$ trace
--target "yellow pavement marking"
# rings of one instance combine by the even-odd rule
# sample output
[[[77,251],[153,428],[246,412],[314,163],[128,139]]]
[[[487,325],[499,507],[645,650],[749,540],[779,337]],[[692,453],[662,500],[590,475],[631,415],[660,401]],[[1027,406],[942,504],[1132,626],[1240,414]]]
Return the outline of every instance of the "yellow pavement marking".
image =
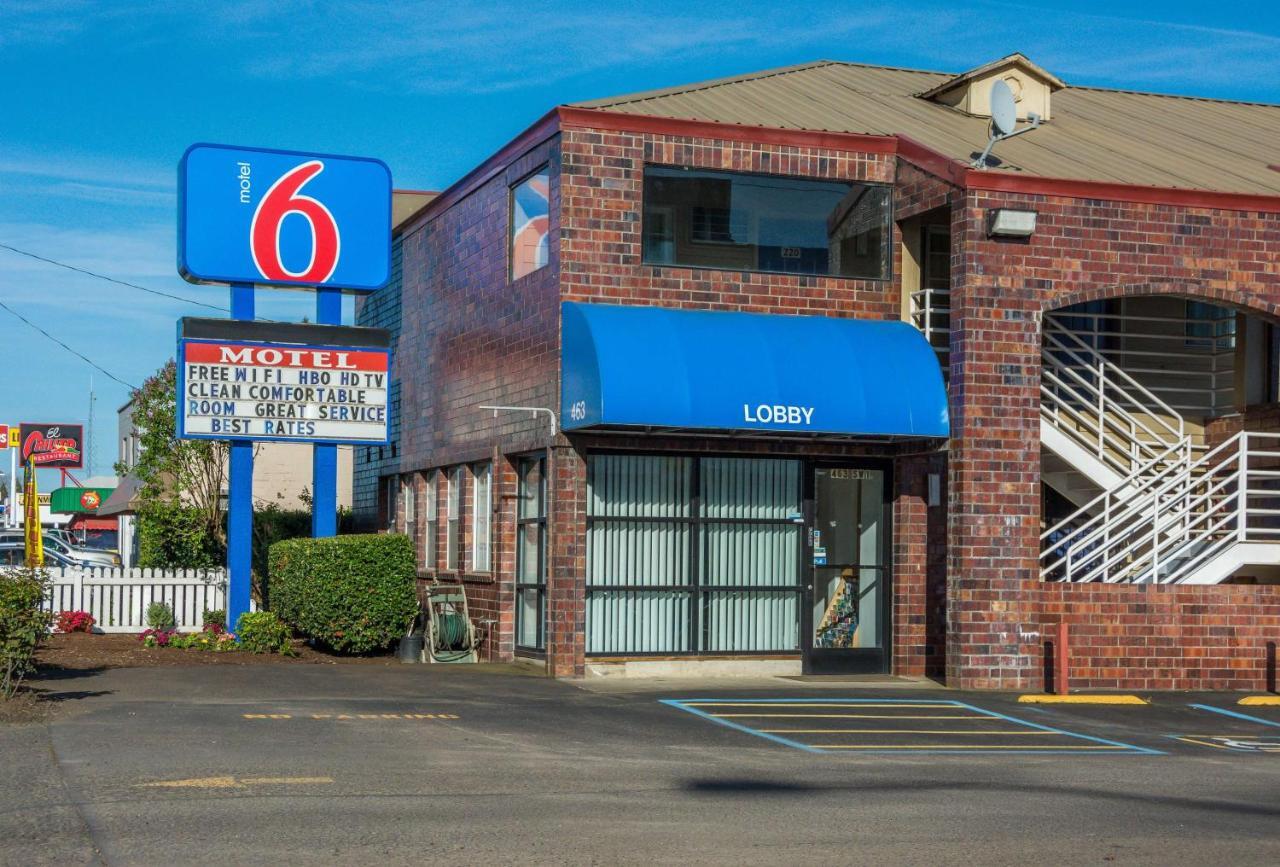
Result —
[[[395,713],[372,713],[342,714],[316,713],[307,715],[307,718],[314,720],[454,720],[461,718],[456,714]],[[249,720],[289,720],[294,718],[292,714],[274,713],[243,713],[242,718]]]
[[[1255,695],[1242,698],[1238,701],[1238,705],[1249,706],[1280,706],[1280,695]]]
[[[924,751],[976,749],[981,750],[1016,750],[1041,751],[1050,750],[1054,751],[1067,750],[1129,750],[1126,746],[1096,745],[1077,746],[1073,745],[1004,745],[982,744],[929,744],[883,745],[863,744],[855,745],[833,744],[810,744],[814,749],[831,750],[844,749],[857,750],[909,750]]]
[[[330,777],[258,777],[237,779],[230,776],[214,776],[216,777],[195,778],[134,784],[138,787],[215,789],[220,788],[239,788],[249,785],[266,785],[270,784],[291,785],[329,784],[335,781]]]
[[[875,709],[892,708],[941,708],[954,709],[958,706],[950,702],[930,703],[883,703],[859,702],[855,704],[847,702],[743,702],[710,701],[706,702],[685,702],[685,706],[707,707],[757,707],[768,708],[790,707],[868,708]]]
[[[1039,735],[1043,736],[1060,734],[1057,732],[1034,730],[967,731],[959,730],[914,730],[892,729],[758,729],[759,732],[774,734],[805,734],[828,733],[851,734],[919,734],[942,735]]]
[[[1113,694],[1081,694],[1061,695],[1039,694],[1025,694],[1018,697],[1019,703],[1045,704],[1084,704],[1107,705],[1148,705],[1148,701],[1135,695]]]
[[[924,716],[904,715],[844,714],[800,713],[796,714],[733,713],[729,714],[708,714],[715,718],[837,718],[882,719],[918,720],[977,719],[992,720],[1000,718],[987,715],[928,715]]]

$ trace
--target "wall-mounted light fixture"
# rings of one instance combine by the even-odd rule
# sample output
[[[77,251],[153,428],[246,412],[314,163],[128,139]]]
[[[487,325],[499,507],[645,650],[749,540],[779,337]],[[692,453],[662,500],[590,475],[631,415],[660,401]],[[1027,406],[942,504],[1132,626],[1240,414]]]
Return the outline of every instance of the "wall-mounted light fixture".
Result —
[[[988,237],[1027,238],[1034,234],[1037,222],[1037,212],[1033,210],[999,208],[988,210]]]

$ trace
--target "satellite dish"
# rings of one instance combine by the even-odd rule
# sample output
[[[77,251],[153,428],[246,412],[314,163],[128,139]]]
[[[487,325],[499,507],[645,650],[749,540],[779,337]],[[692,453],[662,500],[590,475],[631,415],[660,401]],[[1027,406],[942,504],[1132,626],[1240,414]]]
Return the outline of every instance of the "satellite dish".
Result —
[[[990,95],[991,122],[990,137],[986,147],[971,165],[973,168],[986,169],[989,155],[997,142],[1029,132],[1039,128],[1041,119],[1038,114],[1031,112],[1026,113],[1030,124],[1017,130],[1017,112],[1015,96],[1006,81],[1001,79],[994,82],[991,88]]]
[[[992,85],[990,95],[991,116],[995,135],[1002,137],[1008,135],[1015,130],[1017,116],[1015,98],[1011,89],[1003,79],[998,79]]]

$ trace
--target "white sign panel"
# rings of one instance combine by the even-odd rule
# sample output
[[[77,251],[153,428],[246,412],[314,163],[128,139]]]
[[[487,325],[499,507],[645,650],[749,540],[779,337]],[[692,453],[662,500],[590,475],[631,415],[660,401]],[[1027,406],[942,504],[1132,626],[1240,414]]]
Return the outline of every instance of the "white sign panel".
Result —
[[[338,347],[185,339],[179,342],[179,437],[188,438],[383,444],[388,441],[389,350],[358,347]]]

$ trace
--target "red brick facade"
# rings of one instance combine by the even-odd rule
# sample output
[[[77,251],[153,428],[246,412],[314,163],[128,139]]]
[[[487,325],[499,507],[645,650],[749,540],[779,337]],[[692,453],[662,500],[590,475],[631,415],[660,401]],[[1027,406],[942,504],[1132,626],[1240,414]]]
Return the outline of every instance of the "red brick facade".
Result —
[[[963,188],[954,173],[934,173],[887,149],[863,152],[829,146],[744,141],[741,133],[719,138],[566,126],[521,150],[405,233],[402,328],[396,371],[402,380],[402,471],[493,462],[492,571],[444,570],[445,476],[438,474],[437,563],[424,563],[424,572],[465,579],[474,618],[493,621],[484,653],[503,660],[514,654],[515,455],[541,450],[548,455],[547,665],[554,675],[579,675],[584,669],[586,437],[549,439],[545,419],[512,413],[493,418],[479,404],[559,407],[559,303],[564,300],[897,320],[902,310],[900,238],[895,230],[893,280],[873,281],[645,265],[641,261],[641,197],[646,163],[894,183],[895,220],[949,208],[952,234],[951,440],[946,455],[897,446],[770,444],[645,437],[638,448],[816,456],[871,454],[894,458],[893,671],[940,676],[959,687],[1038,688],[1042,683],[1044,636],[1064,617],[1071,626],[1074,672],[1081,686],[1254,688],[1260,683],[1259,654],[1280,628],[1280,587],[1154,588],[1041,584],[1038,580],[1040,517],[1039,382],[1041,314],[1091,298],[1159,292],[1206,298],[1275,317],[1280,308],[1280,215]],[[551,174],[551,265],[517,282],[507,279],[508,188],[544,164]],[[989,207],[1027,207],[1039,212],[1038,230],[1030,241],[989,240],[984,224]],[[940,504],[928,506],[929,475],[939,476]],[[419,509],[416,533],[427,526]]]
[[[1039,435],[1040,318],[1045,311],[1096,298],[1168,293],[1203,298],[1275,317],[1280,295],[1280,215],[969,190],[953,227],[953,248],[963,251],[960,266],[953,269],[952,308],[949,573],[948,682],[960,687],[1027,688],[1040,686],[1041,633],[1058,614],[1037,604],[1038,568],[1040,520]],[[988,239],[984,229],[987,209],[995,207],[1031,208],[1039,214],[1035,236],[1027,241]],[[1143,657],[1136,657],[1123,680],[1131,684],[1149,679]],[[1258,590],[1263,599],[1280,599],[1280,588]],[[1235,599],[1231,588],[1215,588],[1221,599]]]

